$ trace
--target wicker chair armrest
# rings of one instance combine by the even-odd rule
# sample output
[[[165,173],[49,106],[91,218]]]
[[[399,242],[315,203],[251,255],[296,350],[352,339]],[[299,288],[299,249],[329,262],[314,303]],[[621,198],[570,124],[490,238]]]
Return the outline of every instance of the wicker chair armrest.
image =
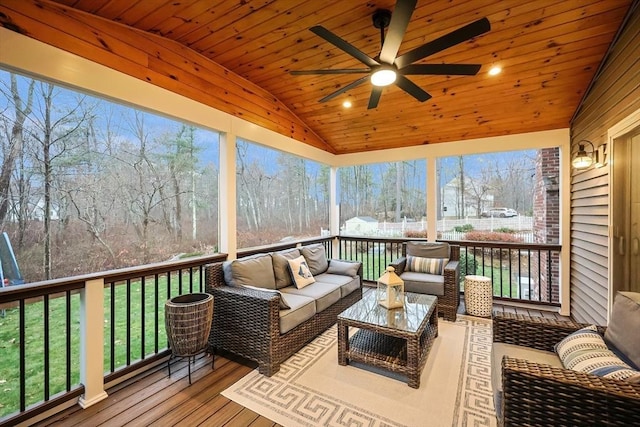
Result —
[[[445,273],[447,272],[445,271],[455,271],[459,276],[459,260],[449,260],[444,269]]]
[[[447,287],[452,288],[449,290],[454,290],[460,293],[459,276],[459,272],[460,268],[458,260],[450,260],[445,266],[443,273],[445,277],[445,293]]]
[[[407,260],[406,255],[402,257],[397,259],[391,262],[389,265],[395,269],[395,274],[399,275],[403,273],[406,267],[406,262]]]
[[[449,259],[453,261],[459,261],[460,259],[460,246],[458,245],[450,245],[450,257]]]
[[[568,335],[573,332],[587,325],[567,320],[559,320],[541,317],[531,317],[523,315],[518,315],[510,313],[494,314],[493,323],[493,341],[523,346],[548,351],[553,351],[554,346]],[[603,334],[606,328],[599,326],[599,331]]]
[[[502,361],[502,381],[503,387],[502,408],[496,408],[501,412],[504,425],[593,425],[598,420],[606,420],[609,426],[627,426],[640,424],[640,384],[600,377],[590,374],[565,369],[505,356]]]
[[[223,266],[222,261],[217,263],[209,264],[204,266],[205,282],[207,292],[211,293],[211,290],[216,287],[226,286],[224,279]]]
[[[224,286],[214,288],[211,292],[214,297],[215,305],[214,315],[217,313],[225,313],[225,316],[239,317],[241,322],[246,323],[246,319],[263,318],[263,322],[269,325],[269,331],[279,331],[279,316],[280,296],[277,292],[263,291],[240,287]]]
[[[279,294],[273,290],[264,289],[264,291],[256,289],[241,287],[243,286],[222,286],[224,287],[219,287],[212,290],[213,295],[222,293],[230,298],[240,301],[246,300],[250,302],[256,300],[255,304],[264,304],[272,299],[279,300]]]

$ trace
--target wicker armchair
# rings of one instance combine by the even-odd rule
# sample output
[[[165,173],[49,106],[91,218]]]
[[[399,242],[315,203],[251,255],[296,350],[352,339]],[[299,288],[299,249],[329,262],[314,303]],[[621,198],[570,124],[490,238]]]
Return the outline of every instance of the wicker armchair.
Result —
[[[450,245],[443,243],[441,245],[449,245],[449,261],[445,266],[444,271],[444,291],[442,295],[437,295],[438,299],[438,315],[449,321],[456,321],[457,313],[460,302],[459,269],[460,247],[456,245]],[[405,242],[402,247],[402,257],[392,262],[390,266],[394,267],[396,274],[404,279],[403,274],[406,270],[407,243]],[[419,289],[408,289],[410,292],[426,293],[430,293]],[[440,245],[440,243],[424,243],[432,245]],[[406,283],[405,281],[405,290],[407,290]]]
[[[252,289],[225,285],[222,262],[205,266],[205,273],[207,292],[214,296],[215,307],[209,341],[209,349],[213,352],[217,349],[228,351],[258,363],[259,372],[270,377],[280,369],[280,364],[310,341],[337,321],[337,315],[362,298],[362,264],[359,269],[360,287],[303,323],[284,334],[280,333],[279,302],[279,294]]]
[[[505,356],[502,360],[502,380],[503,394],[496,411],[499,424],[506,426],[564,426],[575,425],[594,426],[598,425],[621,426],[640,425],[640,384],[611,379]],[[493,341],[538,349],[552,352],[554,345],[571,333],[587,325],[566,321],[557,321],[545,318],[532,318],[520,315],[508,314],[496,314],[493,320]],[[604,334],[605,328],[599,328],[600,332]]]

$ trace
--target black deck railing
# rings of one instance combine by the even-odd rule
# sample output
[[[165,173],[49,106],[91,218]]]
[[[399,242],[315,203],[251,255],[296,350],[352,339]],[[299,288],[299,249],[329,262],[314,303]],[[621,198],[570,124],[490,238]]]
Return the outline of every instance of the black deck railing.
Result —
[[[549,244],[513,243],[462,241],[447,241],[451,244],[456,244],[460,246],[461,290],[462,290],[464,275],[476,274],[492,278],[494,299],[509,301],[559,306],[559,268],[561,245]]]
[[[469,275],[480,275],[490,277],[493,283],[494,297],[499,300],[506,300],[549,305],[559,305],[559,266],[561,245],[463,241],[446,241],[460,246],[460,285],[463,292],[464,276]],[[392,261],[402,256],[402,243],[409,241],[427,241],[425,239],[371,238],[365,237],[339,236],[340,258],[363,261],[363,280],[375,282]]]
[[[81,353],[80,348],[88,338],[81,333],[92,334],[84,324],[95,314],[87,312],[87,298],[98,298],[97,305],[104,308],[104,316],[93,320],[95,325],[104,325],[102,344],[104,384],[115,384],[120,377],[141,369],[169,355],[168,344],[164,327],[164,303],[170,298],[180,294],[205,291],[203,268],[206,264],[226,260],[225,254],[193,258],[0,289],[0,314],[4,315],[0,332],[0,344],[5,348],[0,365],[0,373],[5,381],[2,388],[14,390],[13,394],[3,393],[0,426],[17,424],[65,402],[85,394],[86,384],[81,384],[81,365],[92,365],[91,360],[80,363]],[[494,298],[558,305],[558,263],[561,246],[487,242],[449,241],[461,246],[461,289],[465,274],[478,274],[493,277]],[[371,238],[348,236],[333,236],[288,242],[237,251],[238,257],[291,248],[306,244],[323,243],[328,257],[363,261],[363,280],[374,283],[391,262],[402,256],[402,243],[413,239]],[[95,286],[101,286],[102,292],[87,293],[90,288],[95,291]]]
[[[105,384],[167,356],[169,352],[164,325],[164,304],[167,299],[186,292],[203,292],[205,288],[203,268],[206,264],[227,259],[225,254],[213,255],[30,284],[0,289],[0,310],[2,326],[0,333],[2,379],[5,380],[1,411],[0,425],[16,425],[85,393],[85,386],[79,383],[83,374],[80,367],[81,347],[88,338],[81,335],[83,328],[88,335],[93,332],[81,326],[92,313],[82,313],[82,306],[90,304],[86,299],[87,286],[103,286],[103,292],[97,292],[105,312],[98,324],[105,325],[103,345]],[[85,361],[84,365],[91,365],[92,361]]]

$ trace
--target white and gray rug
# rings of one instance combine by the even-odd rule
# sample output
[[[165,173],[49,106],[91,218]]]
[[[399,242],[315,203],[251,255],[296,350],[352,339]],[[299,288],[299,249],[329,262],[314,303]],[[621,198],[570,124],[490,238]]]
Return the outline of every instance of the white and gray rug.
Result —
[[[422,374],[420,389],[414,389],[390,375],[381,375],[363,367],[337,365],[336,327],[332,327],[285,362],[278,373],[270,378],[253,371],[222,393],[226,397],[283,426],[414,426],[418,427],[437,426],[496,426],[491,390],[490,355],[492,337],[490,320],[460,315],[456,323],[439,320],[439,336],[435,341]]]

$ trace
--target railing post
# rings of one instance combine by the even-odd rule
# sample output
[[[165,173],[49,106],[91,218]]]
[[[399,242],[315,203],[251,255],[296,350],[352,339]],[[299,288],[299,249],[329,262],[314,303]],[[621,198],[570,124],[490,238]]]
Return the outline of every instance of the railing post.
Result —
[[[79,399],[79,404],[82,408],[86,408],[106,398],[107,394],[104,390],[104,279],[86,280],[84,289],[80,293],[80,381],[84,386],[85,392]]]

